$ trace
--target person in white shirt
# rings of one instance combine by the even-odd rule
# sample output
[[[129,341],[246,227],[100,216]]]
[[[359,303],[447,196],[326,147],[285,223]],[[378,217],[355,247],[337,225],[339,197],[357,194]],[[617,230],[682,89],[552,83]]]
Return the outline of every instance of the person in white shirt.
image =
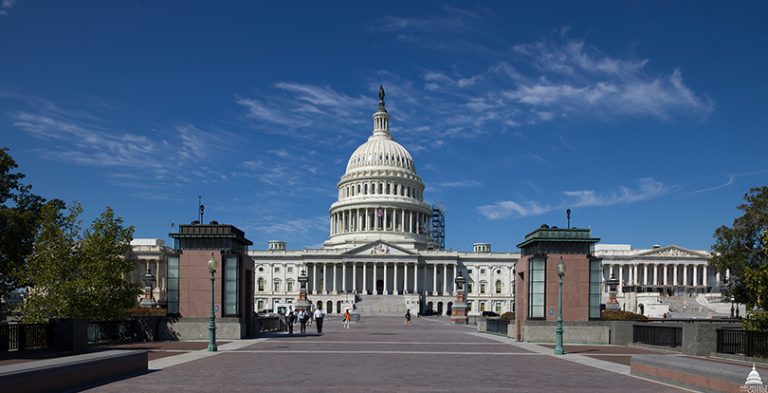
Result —
[[[322,333],[323,319],[326,313],[322,310],[322,306],[318,306],[314,313],[314,317],[316,325],[317,331],[317,333]]]
[[[306,316],[306,312],[303,309],[298,312],[298,317],[300,325],[300,332],[305,334],[306,330],[306,324],[307,320]]]

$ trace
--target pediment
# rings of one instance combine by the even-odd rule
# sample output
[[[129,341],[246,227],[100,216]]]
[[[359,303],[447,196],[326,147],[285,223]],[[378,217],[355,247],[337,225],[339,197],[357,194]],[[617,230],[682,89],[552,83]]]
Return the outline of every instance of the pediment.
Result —
[[[343,253],[344,256],[369,256],[374,255],[383,256],[387,255],[400,256],[405,256],[414,255],[414,253],[400,247],[381,240],[379,240],[354,248]]]
[[[681,247],[675,245],[671,245],[658,248],[654,249],[638,254],[638,256],[643,257],[684,258],[707,258],[710,256],[708,254],[697,251],[691,250]]]

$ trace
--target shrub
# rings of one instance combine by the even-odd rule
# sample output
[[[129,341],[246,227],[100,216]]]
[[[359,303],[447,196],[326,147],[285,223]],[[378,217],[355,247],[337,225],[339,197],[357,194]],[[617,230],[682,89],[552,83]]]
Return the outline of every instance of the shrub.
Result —
[[[601,314],[601,319],[604,320],[623,321],[646,320],[649,318],[645,316],[640,314],[626,311],[603,311]]]
[[[515,313],[513,312],[504,312],[500,317],[501,320],[507,320],[505,321],[514,320],[515,318]]]
[[[748,318],[741,321],[745,330],[756,331],[768,331],[768,312],[764,311],[757,311],[750,314]]]
[[[134,308],[127,309],[125,313],[127,317],[155,316],[166,316],[168,310],[164,308],[152,308],[136,307],[132,307]]]

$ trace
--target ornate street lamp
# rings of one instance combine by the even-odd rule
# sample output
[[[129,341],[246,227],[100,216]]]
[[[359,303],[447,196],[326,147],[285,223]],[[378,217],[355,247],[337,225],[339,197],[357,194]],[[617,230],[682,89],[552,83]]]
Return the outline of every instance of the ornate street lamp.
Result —
[[[566,266],[561,255],[557,268],[559,280],[558,312],[558,315],[556,325],[556,345],[554,350],[554,354],[559,355],[563,355],[565,352],[563,348],[563,337],[562,314],[562,295],[563,279],[566,270]]]
[[[145,283],[145,292],[144,297],[140,303],[140,307],[153,307],[157,305],[153,297],[152,292],[152,288],[153,290],[152,284],[154,280],[154,277],[149,267],[147,267],[147,270],[143,280]]]
[[[217,263],[212,253],[212,255],[208,263],[208,268],[211,275],[211,307],[209,329],[209,340],[208,351],[212,352],[217,351],[216,338],[215,314],[214,305],[214,290],[215,274],[217,267]]]

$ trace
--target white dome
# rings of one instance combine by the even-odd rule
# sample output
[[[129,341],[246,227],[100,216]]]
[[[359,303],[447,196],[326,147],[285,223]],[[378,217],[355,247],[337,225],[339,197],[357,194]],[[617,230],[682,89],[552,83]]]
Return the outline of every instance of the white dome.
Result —
[[[412,158],[408,151],[401,145],[395,141],[388,135],[372,135],[368,141],[357,148],[351,156],[348,162],[346,170],[348,172],[357,168],[374,166],[379,167],[383,166],[409,170],[415,173],[415,169]]]

